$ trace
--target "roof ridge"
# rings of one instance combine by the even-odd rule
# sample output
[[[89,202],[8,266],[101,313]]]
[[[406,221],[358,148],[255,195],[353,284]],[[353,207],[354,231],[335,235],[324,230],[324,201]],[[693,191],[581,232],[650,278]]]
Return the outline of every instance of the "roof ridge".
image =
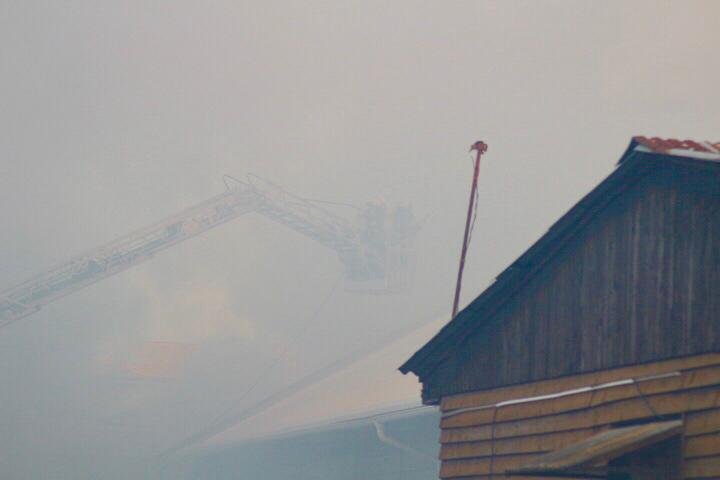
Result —
[[[671,153],[675,150],[691,151],[707,153],[720,154],[720,142],[698,141],[688,139],[682,140],[671,138],[666,139],[657,137],[634,136],[633,141],[648,148],[655,153]]]

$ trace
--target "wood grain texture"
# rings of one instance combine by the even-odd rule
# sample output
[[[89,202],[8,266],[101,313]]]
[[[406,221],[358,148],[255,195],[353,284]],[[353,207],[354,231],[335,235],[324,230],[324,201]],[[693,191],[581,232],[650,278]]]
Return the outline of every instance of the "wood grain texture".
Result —
[[[433,370],[422,377],[425,399],[538,381],[570,375],[720,351],[720,296],[717,291],[720,280],[720,178],[716,173],[668,163],[662,165],[592,216],[591,220],[548,261],[539,272],[513,296],[487,312],[478,311],[477,327],[461,343],[452,346]]]
[[[563,448],[573,443],[581,441],[603,431],[602,427],[562,432],[554,432],[546,434],[504,439],[498,439],[493,442],[489,440],[474,442],[452,443],[441,445],[440,460],[483,457],[493,455],[503,455],[527,453],[545,453]]]
[[[520,455],[497,457],[493,459],[481,459],[461,460],[447,461],[443,462],[440,471],[440,478],[449,478],[464,477],[476,475],[503,474],[506,470],[519,467],[530,461],[539,457],[539,455],[529,454],[531,455]]]
[[[684,478],[688,479],[711,478],[716,479],[720,478],[720,456],[716,456],[712,457],[708,457],[685,460],[683,471]]]
[[[491,438],[507,438],[588,428],[640,419],[652,419],[655,413],[662,415],[670,415],[703,410],[714,409],[720,407],[720,391],[716,386],[687,391],[675,392],[650,396],[645,399],[635,398],[598,406],[592,409],[575,411],[542,417],[519,420],[487,425],[443,429],[441,433],[441,443],[448,443],[487,440]]]
[[[640,397],[641,395],[650,396],[661,393],[682,391],[715,385],[720,385],[720,366],[713,366],[683,372],[676,376],[654,379],[633,384],[626,384],[598,390],[578,393],[561,397],[509,405],[497,408],[487,408],[458,413],[441,419],[441,428],[450,428],[488,424],[494,421],[498,423],[525,418],[547,416],[575,410],[582,410],[618,401]]]
[[[679,448],[679,436],[682,430],[682,420],[657,422],[610,429],[579,442],[574,443],[545,455],[520,467],[514,472],[528,475],[534,472],[543,472],[548,473],[562,471],[579,471],[588,466],[607,464],[610,461],[620,461],[620,457],[636,456],[638,451],[645,450],[650,451],[649,447],[656,451],[659,443],[672,439],[672,444]]]
[[[693,412],[686,415],[686,435],[698,435],[707,433],[720,432],[720,409],[713,409],[699,412]]]
[[[547,395],[592,385],[597,385],[630,378],[635,378],[663,374],[670,372],[690,370],[708,366],[720,365],[720,353],[711,353],[650,363],[623,367],[541,381],[443,397],[441,401],[441,411],[446,412],[463,408],[494,404],[511,399],[524,398]]]
[[[685,442],[683,455],[685,459],[689,458],[715,456],[720,456],[720,433],[716,432],[699,436],[687,438]]]
[[[675,434],[676,470],[684,458],[683,478],[720,478],[720,241],[720,166],[703,171],[668,161],[588,215],[570,239],[557,247],[541,266],[517,265],[513,268],[535,270],[514,294],[471,314],[478,316],[472,331],[437,358],[437,364],[422,375],[424,399],[440,399],[441,411],[447,414],[441,421],[441,478],[486,479],[524,465],[546,453],[560,451],[619,425],[656,421],[658,417],[683,420],[682,440]],[[621,380],[661,374],[680,371],[677,376],[651,379],[632,384],[496,407],[499,402],[551,394]],[[640,453],[654,462],[670,457],[652,445]],[[634,450],[611,461],[644,467]]]

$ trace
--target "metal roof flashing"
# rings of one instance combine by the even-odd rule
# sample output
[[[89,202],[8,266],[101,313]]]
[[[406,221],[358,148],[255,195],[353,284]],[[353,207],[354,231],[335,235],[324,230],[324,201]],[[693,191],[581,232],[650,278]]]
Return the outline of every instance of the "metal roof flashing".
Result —
[[[636,151],[646,153],[650,153],[689,158],[710,161],[720,161],[720,142],[716,142],[670,139],[665,139],[654,137],[634,136],[629,149]],[[624,161],[626,155],[623,155],[620,162]]]
[[[663,153],[666,155],[677,156],[709,161],[720,161],[720,153],[705,152],[681,149],[671,149]],[[639,152],[648,153],[658,153],[643,145],[638,145],[634,150]]]

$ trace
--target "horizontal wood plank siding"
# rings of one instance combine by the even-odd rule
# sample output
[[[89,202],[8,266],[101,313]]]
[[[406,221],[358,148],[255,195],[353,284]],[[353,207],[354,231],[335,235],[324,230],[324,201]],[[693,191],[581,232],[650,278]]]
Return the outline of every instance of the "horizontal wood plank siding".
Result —
[[[684,456],[686,459],[691,458],[713,456],[720,456],[720,434],[716,433],[709,434],[687,438],[684,449]]]
[[[685,461],[683,474],[685,479],[716,479],[720,478],[720,456],[712,456],[714,457],[709,457],[690,459]]]
[[[440,427],[453,428],[485,424],[493,422],[498,423],[532,417],[540,417],[578,410],[584,410],[592,407],[646,397],[653,403],[659,394],[664,393],[691,390],[720,384],[720,366],[711,366],[680,373],[676,376],[645,381],[608,388],[524,403],[513,404],[497,408],[492,407],[464,412],[460,410],[456,414],[442,419]]]
[[[504,475],[505,470],[520,467],[541,455],[570,446],[617,425],[641,421],[655,421],[657,414],[664,418],[682,418],[684,423],[683,444],[684,478],[720,478],[720,355],[701,355],[696,357],[642,366],[636,371],[633,366],[603,373],[604,377],[590,377],[584,374],[540,384],[529,384],[444,398],[441,404],[446,414],[453,413],[447,407],[473,408],[485,406],[487,401],[510,400],[508,393],[517,394],[523,399],[530,392],[548,395],[583,386],[582,382],[599,378],[609,381],[621,380],[639,373],[645,376],[673,372],[673,376],[651,377],[640,383],[641,396],[634,385],[617,384],[596,392],[577,392],[565,396],[489,409],[466,412],[447,417],[441,421],[441,478],[489,479],[491,475]]]
[[[487,424],[457,428],[444,428],[441,437],[443,443],[451,443],[455,441],[468,441],[468,436],[475,440],[497,438],[506,438],[578,429],[642,419],[653,419],[655,414],[665,416],[720,407],[720,397],[717,386],[702,389],[664,394],[647,397],[651,410],[643,399],[637,398],[599,406],[588,409],[553,415],[499,423],[492,425]]]
[[[462,460],[449,460],[442,463],[440,471],[440,478],[450,478],[465,477],[475,475],[485,475],[503,473],[508,469],[517,468],[537,458],[540,455],[534,454],[524,454],[522,455],[498,456],[493,459],[489,458]]]
[[[473,442],[449,443],[441,445],[440,459],[445,460],[480,457],[495,455],[506,455],[528,453],[546,453],[586,439],[601,432],[604,428],[589,428],[583,429],[528,436]]]
[[[631,378],[639,378],[664,374],[677,371],[686,371],[708,366],[720,365],[720,353],[707,354],[606,370],[591,373],[576,375],[488,390],[454,395],[449,395],[442,398],[440,405],[442,411],[447,412],[463,408],[494,404],[511,399],[525,398],[553,394],[560,392],[594,385],[598,385]]]
[[[720,410],[711,409],[706,411],[697,412],[693,412],[686,415],[685,428],[688,435],[699,435],[707,433],[711,433],[720,432]]]

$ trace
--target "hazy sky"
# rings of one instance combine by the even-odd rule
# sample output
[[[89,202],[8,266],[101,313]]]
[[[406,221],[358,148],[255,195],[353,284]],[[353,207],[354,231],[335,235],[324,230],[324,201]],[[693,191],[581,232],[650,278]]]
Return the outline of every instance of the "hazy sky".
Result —
[[[0,471],[2,478],[78,479],[150,477],[154,456],[226,414],[239,411],[302,377],[341,360],[347,362],[433,320],[450,305],[470,179],[469,145],[480,138],[490,145],[481,172],[478,220],[466,271],[464,303],[475,296],[562,213],[610,171],[634,133],[720,141],[719,1],[618,1],[413,1],[209,2],[0,0],[0,288],[8,287],[63,260],[223,191],[221,175],[257,173],[303,196],[360,204],[380,198],[390,204],[410,201],[425,223],[418,242],[419,265],[416,287],[404,297],[385,297],[336,292],[318,316],[312,314],[331,290],[341,269],[335,255],[311,241],[259,217],[247,216],[175,248],[147,263],[65,299],[0,332]],[[194,348],[176,380],[147,381],[126,374],[146,342],[177,341]],[[250,396],[247,387],[270,365],[275,365]]]

